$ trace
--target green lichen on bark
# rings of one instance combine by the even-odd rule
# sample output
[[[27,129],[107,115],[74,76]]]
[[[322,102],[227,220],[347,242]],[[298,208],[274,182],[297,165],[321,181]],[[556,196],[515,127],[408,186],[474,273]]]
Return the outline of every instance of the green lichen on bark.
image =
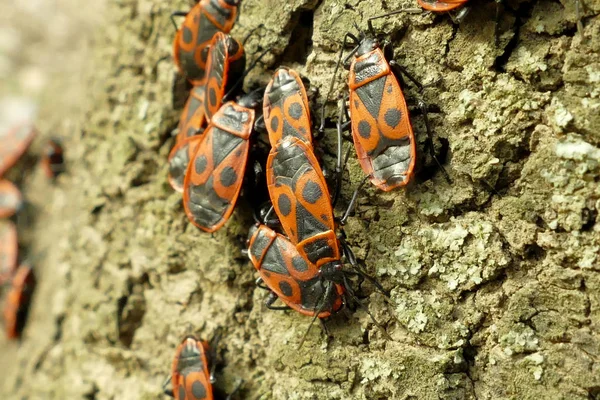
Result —
[[[588,399],[600,396],[600,119],[600,1],[586,0],[582,32],[577,33],[574,2],[508,0],[501,22],[499,46],[494,45],[495,1],[478,2],[460,27],[444,15],[405,13],[376,22],[375,27],[391,41],[398,61],[424,83],[442,80],[420,93],[409,85],[405,91],[412,110],[420,94],[431,106],[435,151],[447,154],[444,165],[454,181],[448,184],[428,154],[423,116],[416,112],[412,116],[419,143],[421,169],[411,187],[385,194],[369,186],[361,192],[357,212],[345,227],[349,242],[365,266],[392,294],[388,300],[365,284],[368,309],[391,337],[384,335],[363,310],[335,317],[328,323],[333,339],[329,341],[314,326],[300,352],[297,347],[311,319],[264,308],[265,293],[255,287],[252,267],[240,253],[252,216],[242,203],[230,222],[214,235],[204,235],[186,221],[179,196],[168,187],[166,158],[174,140],[169,136],[180,111],[171,107],[170,85],[173,78],[171,10],[189,8],[185,1],[102,1],[102,23],[95,26],[80,55],[81,82],[77,97],[56,88],[70,79],[56,77],[41,95],[41,131],[53,129],[65,136],[68,171],[53,190],[37,173],[25,178],[25,193],[38,210],[33,251],[46,254],[39,261],[40,285],[22,345],[3,344],[0,363],[5,366],[0,391],[4,398],[158,398],[178,341],[188,332],[208,339],[221,326],[225,331],[221,346],[224,366],[216,386],[230,392],[239,378],[244,379],[240,399]],[[365,30],[367,18],[393,9],[417,7],[412,0],[297,0],[286,2],[245,0],[234,36],[242,38],[261,22],[267,28],[247,43],[249,58],[270,47],[271,52],[248,77],[247,87],[266,83],[274,66],[285,64],[309,78],[319,106],[329,87],[343,35],[356,22]],[[344,175],[340,213],[364,174],[353,156]],[[336,100],[327,106],[328,129],[323,144],[325,164],[333,166]],[[340,78],[332,99],[341,97],[346,89]],[[79,15],[74,5],[64,15]]]

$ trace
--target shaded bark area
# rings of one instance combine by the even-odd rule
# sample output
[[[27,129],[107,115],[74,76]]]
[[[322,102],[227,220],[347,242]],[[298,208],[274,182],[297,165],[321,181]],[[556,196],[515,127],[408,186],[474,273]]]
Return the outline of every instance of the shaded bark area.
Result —
[[[220,326],[225,330],[220,349],[223,361],[216,386],[227,393],[243,378],[239,399],[594,399],[600,397],[600,221],[600,1],[586,0],[582,32],[577,32],[574,1],[508,0],[501,18],[499,46],[494,45],[495,1],[477,1],[460,27],[446,15],[405,13],[377,21],[374,27],[392,44],[396,60],[425,84],[442,79],[421,93],[408,84],[406,90],[419,143],[421,170],[412,186],[386,194],[367,186],[361,193],[357,211],[345,227],[349,242],[366,268],[393,294],[388,301],[365,283],[366,305],[393,340],[386,338],[362,309],[327,322],[334,339],[328,341],[318,329],[312,329],[301,350],[296,349],[311,320],[295,313],[267,311],[264,291],[255,288],[253,267],[241,253],[252,218],[250,208],[242,202],[227,225],[214,235],[203,234],[187,222],[179,196],[167,184],[167,157],[180,111],[171,106],[172,60],[170,11],[189,8],[185,1],[106,0],[89,21],[104,17],[92,27],[81,24],[67,32],[87,38],[76,47],[59,51],[73,55],[81,79],[57,74],[39,95],[41,131],[64,135],[68,170],[53,188],[36,172],[24,174],[24,191],[36,211],[35,226],[25,232],[38,259],[39,285],[22,343],[2,342],[0,395],[4,398],[158,399],[177,344],[188,332],[209,339]],[[276,65],[290,66],[308,78],[318,107],[328,90],[343,36],[356,23],[365,30],[367,18],[399,8],[415,8],[416,2],[405,0],[293,0],[288,2],[245,0],[233,35],[241,39],[262,22],[267,29],[248,41],[247,52],[252,59],[264,48],[272,51],[247,78],[247,88],[266,83]],[[415,105],[421,95],[430,105],[435,151],[442,156],[454,183],[448,184],[428,154],[424,122]],[[354,154],[347,165],[338,213],[342,212],[363,175]],[[322,142],[324,164],[334,165],[336,101],[327,105],[327,132]],[[35,37],[36,47],[53,68],[60,70],[43,45],[48,38]],[[340,79],[332,97],[341,98],[347,90]],[[80,15],[74,3],[65,16]],[[12,68],[40,61],[26,58]]]

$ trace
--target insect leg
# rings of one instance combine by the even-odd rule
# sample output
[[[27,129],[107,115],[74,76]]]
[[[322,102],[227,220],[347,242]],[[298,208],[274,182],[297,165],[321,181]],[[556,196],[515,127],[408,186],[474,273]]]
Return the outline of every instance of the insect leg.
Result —
[[[265,304],[268,309],[273,310],[281,311],[290,310],[290,307],[286,306],[274,306],[272,305],[278,298],[276,294],[272,292],[271,292],[265,301]]]
[[[353,269],[360,275],[371,282],[382,294],[389,298],[391,296],[376,279],[372,277],[368,274],[360,267],[352,250],[347,243],[343,237],[339,240],[344,254],[350,263]]]
[[[321,121],[320,125],[318,129],[318,138],[322,137],[324,131],[325,123],[325,107],[331,95],[337,76],[340,64],[342,63],[342,59],[344,48],[349,44],[348,39],[352,40],[355,47],[346,58],[344,61],[344,65],[347,59],[357,51],[360,42],[358,38],[348,31],[344,37],[343,45],[342,44],[336,65],[329,89],[326,97],[322,104],[321,111]]]
[[[326,290],[323,293],[318,300],[316,304],[318,305],[322,302],[318,309],[315,313],[307,330],[303,336],[299,344],[298,349],[301,348],[311,329],[314,323],[320,314],[324,311],[326,302],[324,301],[331,296],[335,286],[332,281],[326,281],[329,283]]]
[[[419,99],[418,102],[421,110],[423,114],[426,127],[426,131],[428,136],[428,145],[431,157],[433,158],[444,175],[448,183],[453,183],[449,175],[437,157],[435,153],[433,142],[433,133],[430,124],[428,116],[428,109],[427,105],[423,99]]]
[[[577,28],[580,35],[583,35],[583,25],[581,21],[582,17],[581,12],[586,10],[585,9],[585,5],[583,1],[579,0],[575,0],[575,5],[577,24]]]
[[[265,28],[264,24],[261,23],[256,27],[252,29],[244,39],[242,42],[242,44],[244,47],[251,36],[252,36],[258,31]],[[259,39],[263,37],[259,35]]]
[[[405,76],[421,91],[425,88],[431,85],[437,84],[438,81],[435,81],[429,84],[425,85],[419,81],[402,66],[398,64],[394,59],[388,62],[396,76],[396,77]]]
[[[470,12],[471,8],[470,6],[463,6],[454,14],[451,12],[447,13],[455,24],[461,24],[468,14]]]
[[[243,379],[239,379],[237,384],[233,391],[226,397],[226,400],[231,400],[233,395],[237,392],[238,392],[244,382]]]
[[[264,283],[263,279],[259,277],[260,278],[257,278],[255,282],[256,286],[260,288],[261,289],[266,290],[270,290]]]
[[[336,174],[334,192],[332,199],[332,205],[333,209],[337,203],[341,189],[342,177],[342,173],[346,166],[350,151],[348,150],[346,153],[343,164],[342,163],[342,155],[343,151],[342,144],[342,132],[348,128],[350,124],[349,118],[346,122],[342,123],[343,114],[346,112],[345,104],[345,100],[342,100],[338,116],[337,129],[337,155],[335,172]]]
[[[180,11],[176,11],[172,13],[170,17],[172,23],[175,28],[176,31],[180,29],[179,28],[176,23],[175,21],[175,17],[186,17],[188,14],[188,12]]]
[[[373,323],[382,333],[388,340],[393,340],[382,325],[378,322],[366,306],[364,306],[356,296],[352,290],[348,290],[350,287],[345,276],[344,277],[344,285],[347,289],[347,293],[358,307],[364,310],[368,314],[371,319]]]
[[[361,182],[357,188],[354,192],[348,207],[342,217],[340,218],[339,223],[340,225],[344,225],[351,214],[355,211],[358,194],[364,184],[371,176],[366,176]]]
[[[172,389],[167,389],[167,388],[171,383],[172,377],[169,373],[169,375],[165,381],[162,386],[163,392],[166,395],[170,397],[174,397],[174,395]]]
[[[422,11],[421,9],[415,8],[410,8],[408,9],[402,9],[393,11],[383,14],[372,17],[367,20],[368,28],[370,33],[374,38],[376,35],[374,29],[372,25],[372,21],[382,18],[402,13],[421,13]]]
[[[501,5],[503,2],[503,0],[496,0],[496,5],[495,24],[495,28],[494,32],[495,38],[495,45],[497,48],[499,44],[500,28],[500,21],[501,9]]]

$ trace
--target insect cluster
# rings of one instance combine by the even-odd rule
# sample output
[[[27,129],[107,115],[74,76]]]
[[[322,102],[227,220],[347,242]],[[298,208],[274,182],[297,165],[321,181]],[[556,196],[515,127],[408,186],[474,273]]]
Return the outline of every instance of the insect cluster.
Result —
[[[309,98],[302,76],[290,68],[278,67],[266,85],[243,94],[242,87],[248,71],[243,43],[229,35],[238,15],[240,0],[202,0],[187,13],[173,13],[186,18],[177,31],[174,43],[174,59],[179,71],[192,86],[178,125],[175,143],[168,157],[169,167],[168,181],[175,191],[182,193],[185,214],[191,223],[204,232],[214,233],[228,221],[241,194],[245,182],[252,185],[251,194],[256,223],[249,231],[246,253],[258,274],[257,285],[268,292],[266,307],[277,310],[290,309],[322,321],[345,307],[363,307],[357,295],[364,280],[369,280],[384,296],[389,294],[376,280],[368,275],[346,241],[343,226],[355,207],[361,185],[368,180],[377,188],[386,192],[406,186],[413,180],[417,169],[417,143],[402,88],[408,79],[419,90],[426,88],[390,57],[378,41],[372,25],[372,20],[405,11],[398,11],[368,19],[368,31],[346,34],[328,94],[322,105],[320,129],[314,129]],[[210,346],[188,335],[177,348],[170,379],[173,388],[167,392],[179,399],[212,399],[210,363],[215,359],[207,356]],[[348,70],[348,96],[341,101],[336,126],[338,146],[335,174],[324,174],[314,142],[325,133],[325,106],[333,89],[340,65]],[[342,135],[350,130],[358,161],[366,177],[354,193],[345,212],[338,217],[333,213],[339,196],[345,163],[342,148]],[[418,0],[424,9],[436,12],[456,11],[461,19],[467,12],[466,0]],[[434,150],[426,103],[419,101],[426,127],[431,158],[447,181],[451,180]],[[261,143],[269,148],[262,157],[259,150]],[[353,46],[344,58],[344,47]],[[264,202],[259,200],[265,190]]]
[[[26,322],[31,299],[36,283],[33,267],[29,261],[20,256],[17,224],[15,222],[24,205],[23,196],[18,188],[4,176],[22,157],[26,153],[37,133],[30,124],[20,124],[0,136],[0,288],[8,290],[5,294],[3,314],[5,331],[8,338],[13,339],[19,338]],[[62,148],[59,142],[55,140],[49,140],[40,161],[40,166],[48,178],[55,178],[63,169]]]

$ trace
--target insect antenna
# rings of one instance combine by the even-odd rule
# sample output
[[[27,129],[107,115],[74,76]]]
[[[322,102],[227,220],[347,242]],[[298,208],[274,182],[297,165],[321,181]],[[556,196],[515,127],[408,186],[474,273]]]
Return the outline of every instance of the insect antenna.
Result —
[[[352,51],[346,56],[346,60],[354,54],[358,49],[360,41],[357,37],[349,32],[344,36],[344,40],[342,45],[340,51],[334,72],[327,95],[322,105],[321,110],[321,122],[320,126],[318,130],[319,135],[322,135],[324,131],[325,121],[325,107],[330,97],[333,90],[339,68],[342,61],[342,58],[345,47],[349,44],[348,39],[351,39],[354,47]]]
[[[382,333],[389,341],[394,339],[389,335],[385,329],[375,318],[366,306],[361,303],[359,298],[355,295],[345,275],[344,274],[343,280],[346,293],[352,300],[356,305],[367,313],[371,319],[373,323]]]
[[[334,287],[333,283],[330,281],[324,281],[330,284],[327,288],[319,298],[317,301],[317,305],[321,304],[318,310],[313,317],[309,326],[302,338],[297,349],[299,350],[303,345],[314,323],[320,314],[324,311],[325,307],[325,299],[329,298],[330,294]]]
[[[421,10],[416,8],[411,8],[407,9],[401,9],[382,14],[372,17],[367,20],[368,28],[368,29],[370,33],[373,37],[377,37],[376,36],[372,23],[372,21],[394,15],[402,13],[421,13]]]
[[[248,40],[258,31],[262,29],[266,29],[264,25],[264,24],[261,23],[256,27],[252,29],[244,39],[242,42],[242,45],[245,46]],[[259,39],[263,37],[259,35]]]
[[[390,293],[384,289],[382,285],[374,278],[368,274],[360,267],[355,255],[352,250],[347,243],[344,238],[339,238],[344,254],[350,263],[352,267],[358,274],[366,279],[374,285],[382,294],[388,298],[390,298]]]

